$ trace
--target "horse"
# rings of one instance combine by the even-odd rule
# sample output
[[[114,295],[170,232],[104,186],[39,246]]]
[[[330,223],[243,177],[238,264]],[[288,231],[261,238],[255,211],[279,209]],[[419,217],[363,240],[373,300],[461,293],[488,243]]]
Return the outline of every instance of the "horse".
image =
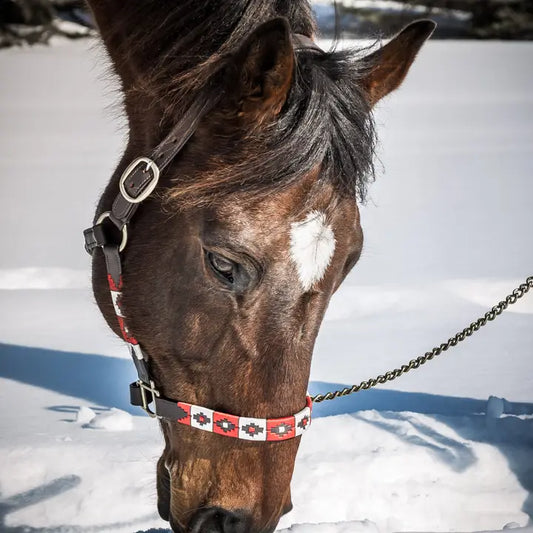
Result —
[[[189,425],[159,415],[165,446],[157,465],[158,512],[176,532],[266,533],[274,530],[281,516],[292,508],[290,483],[301,435],[288,422],[275,427],[292,432],[292,439],[250,441],[266,429],[250,422],[245,438],[227,438],[218,431],[198,431],[214,412],[230,413],[241,420],[296,420],[286,416],[305,409],[313,346],[329,300],[361,256],[363,241],[359,208],[374,177],[376,133],[372,112],[375,104],[401,84],[423,43],[430,37],[435,24],[425,19],[410,24],[384,46],[367,50],[321,50],[315,43],[317,26],[308,0],[146,0],[126,3],[120,0],[87,0],[121,90],[129,133],[124,153],[97,206],[95,223],[109,218],[117,191],[131,175],[131,162],[163,145],[180,143],[137,207],[135,217],[119,226],[129,245],[106,262],[103,253],[93,254],[93,292],[101,313],[115,334],[134,336],[144,355],[142,370],[153,380],[151,387],[141,384],[140,392],[174,399]],[[122,286],[109,292],[109,269],[120,256]],[[191,405],[205,406],[206,415],[192,417]],[[233,431],[230,414],[219,429]],[[153,161],[148,159],[141,172],[151,174]],[[178,123],[182,135],[168,140]],[[122,201],[135,199],[121,187]],[[120,295],[120,312],[113,304]]]

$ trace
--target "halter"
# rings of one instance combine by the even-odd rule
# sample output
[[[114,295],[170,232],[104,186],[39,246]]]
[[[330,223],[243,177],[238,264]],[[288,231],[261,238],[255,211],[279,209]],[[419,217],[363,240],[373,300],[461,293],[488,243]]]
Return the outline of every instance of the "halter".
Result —
[[[216,105],[201,100],[192,105],[163,141],[155,148],[149,157],[140,157],[132,161],[124,171],[119,182],[119,192],[114,200],[110,211],[103,212],[97,219],[95,225],[84,231],[86,251],[92,255],[96,249],[101,249],[104,255],[111,297],[123,339],[127,344],[138,374],[138,380],[130,385],[130,401],[132,405],[141,407],[152,417],[175,420],[184,425],[225,436],[250,441],[281,441],[294,438],[304,433],[311,424],[312,399],[307,395],[305,407],[296,414],[281,418],[252,418],[223,413],[204,407],[165,398],[161,396],[149,371],[147,355],[129,329],[121,306],[123,281],[121,253],[125,250],[128,240],[128,225],[141,203],[149,197],[156,188],[161,174],[174,159],[194,134],[202,118]],[[322,51],[311,39],[302,35],[294,35],[295,50],[305,50]]]

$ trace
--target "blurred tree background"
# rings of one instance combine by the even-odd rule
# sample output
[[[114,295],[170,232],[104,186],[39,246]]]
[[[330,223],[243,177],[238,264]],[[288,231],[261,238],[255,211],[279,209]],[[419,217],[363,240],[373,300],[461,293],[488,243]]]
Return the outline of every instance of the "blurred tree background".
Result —
[[[353,38],[371,38],[390,35],[412,20],[423,17],[433,18],[439,25],[435,37],[440,38],[533,40],[533,0],[336,0],[320,0],[313,3],[318,20],[322,36],[329,37],[336,35]],[[53,36],[59,35],[71,38],[77,38],[94,35],[93,23],[83,0],[0,0],[0,47],[25,44],[48,43]]]
[[[70,38],[79,38],[94,34],[93,24],[83,0],[0,0],[0,48],[25,44],[48,43],[51,38],[58,35]]]
[[[374,37],[381,34],[388,35],[397,31],[407,23],[422,17],[427,17],[436,21],[439,25],[434,37],[441,38],[528,40],[533,40],[533,0],[337,0],[337,24],[344,36],[351,37]],[[333,34],[335,30],[335,11],[330,2],[316,2],[315,7],[320,23],[326,34]]]

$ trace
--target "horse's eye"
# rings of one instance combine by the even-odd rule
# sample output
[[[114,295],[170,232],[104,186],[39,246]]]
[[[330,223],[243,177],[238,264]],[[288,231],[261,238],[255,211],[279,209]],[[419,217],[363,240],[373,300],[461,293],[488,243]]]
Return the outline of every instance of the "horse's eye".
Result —
[[[207,258],[208,262],[212,269],[218,276],[223,278],[223,280],[232,284],[234,283],[234,277],[237,265],[232,261],[218,254],[211,252],[207,252]]]

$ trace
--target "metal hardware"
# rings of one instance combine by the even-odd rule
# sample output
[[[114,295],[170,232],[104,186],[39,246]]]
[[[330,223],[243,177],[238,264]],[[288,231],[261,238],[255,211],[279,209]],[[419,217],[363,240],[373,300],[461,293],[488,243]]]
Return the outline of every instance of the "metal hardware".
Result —
[[[132,162],[125,170],[120,179],[119,186],[121,195],[129,202],[133,204],[141,203],[143,201],[151,194],[157,185],[160,174],[160,170],[156,163],[151,159],[147,157],[139,157]],[[143,172],[152,172],[153,174],[152,180],[145,190],[138,196],[134,198],[126,191],[125,182],[131,173],[142,163],[146,163],[146,167]]]
[[[484,316],[479,318],[461,331],[457,333],[447,341],[434,348],[430,351],[393,370],[380,375],[375,378],[371,378],[356,385],[332,392],[329,392],[312,397],[313,403],[319,403],[326,400],[331,400],[375,387],[377,385],[392,381],[411,370],[419,367],[454,346],[463,341],[498,316],[502,314],[507,307],[516,303],[518,299],[522,298],[529,290],[533,289],[533,276],[530,276],[504,299],[490,309]]]
[[[128,240],[128,236],[127,225],[123,225],[121,230],[122,234],[122,239],[119,248],[119,252],[122,252],[125,248]],[[110,211],[106,211],[99,216],[96,222],[96,225],[98,225],[111,216],[111,212]]]
[[[155,387],[155,383],[151,379],[149,385],[142,380],[138,380],[137,383],[140,389],[142,402],[142,408],[147,412],[150,417],[155,418],[160,418],[158,414],[157,415],[157,410],[155,398],[160,396],[159,391]],[[153,412],[149,407],[149,403],[151,403],[147,401],[146,391],[148,391],[152,394],[153,404],[154,405]]]

